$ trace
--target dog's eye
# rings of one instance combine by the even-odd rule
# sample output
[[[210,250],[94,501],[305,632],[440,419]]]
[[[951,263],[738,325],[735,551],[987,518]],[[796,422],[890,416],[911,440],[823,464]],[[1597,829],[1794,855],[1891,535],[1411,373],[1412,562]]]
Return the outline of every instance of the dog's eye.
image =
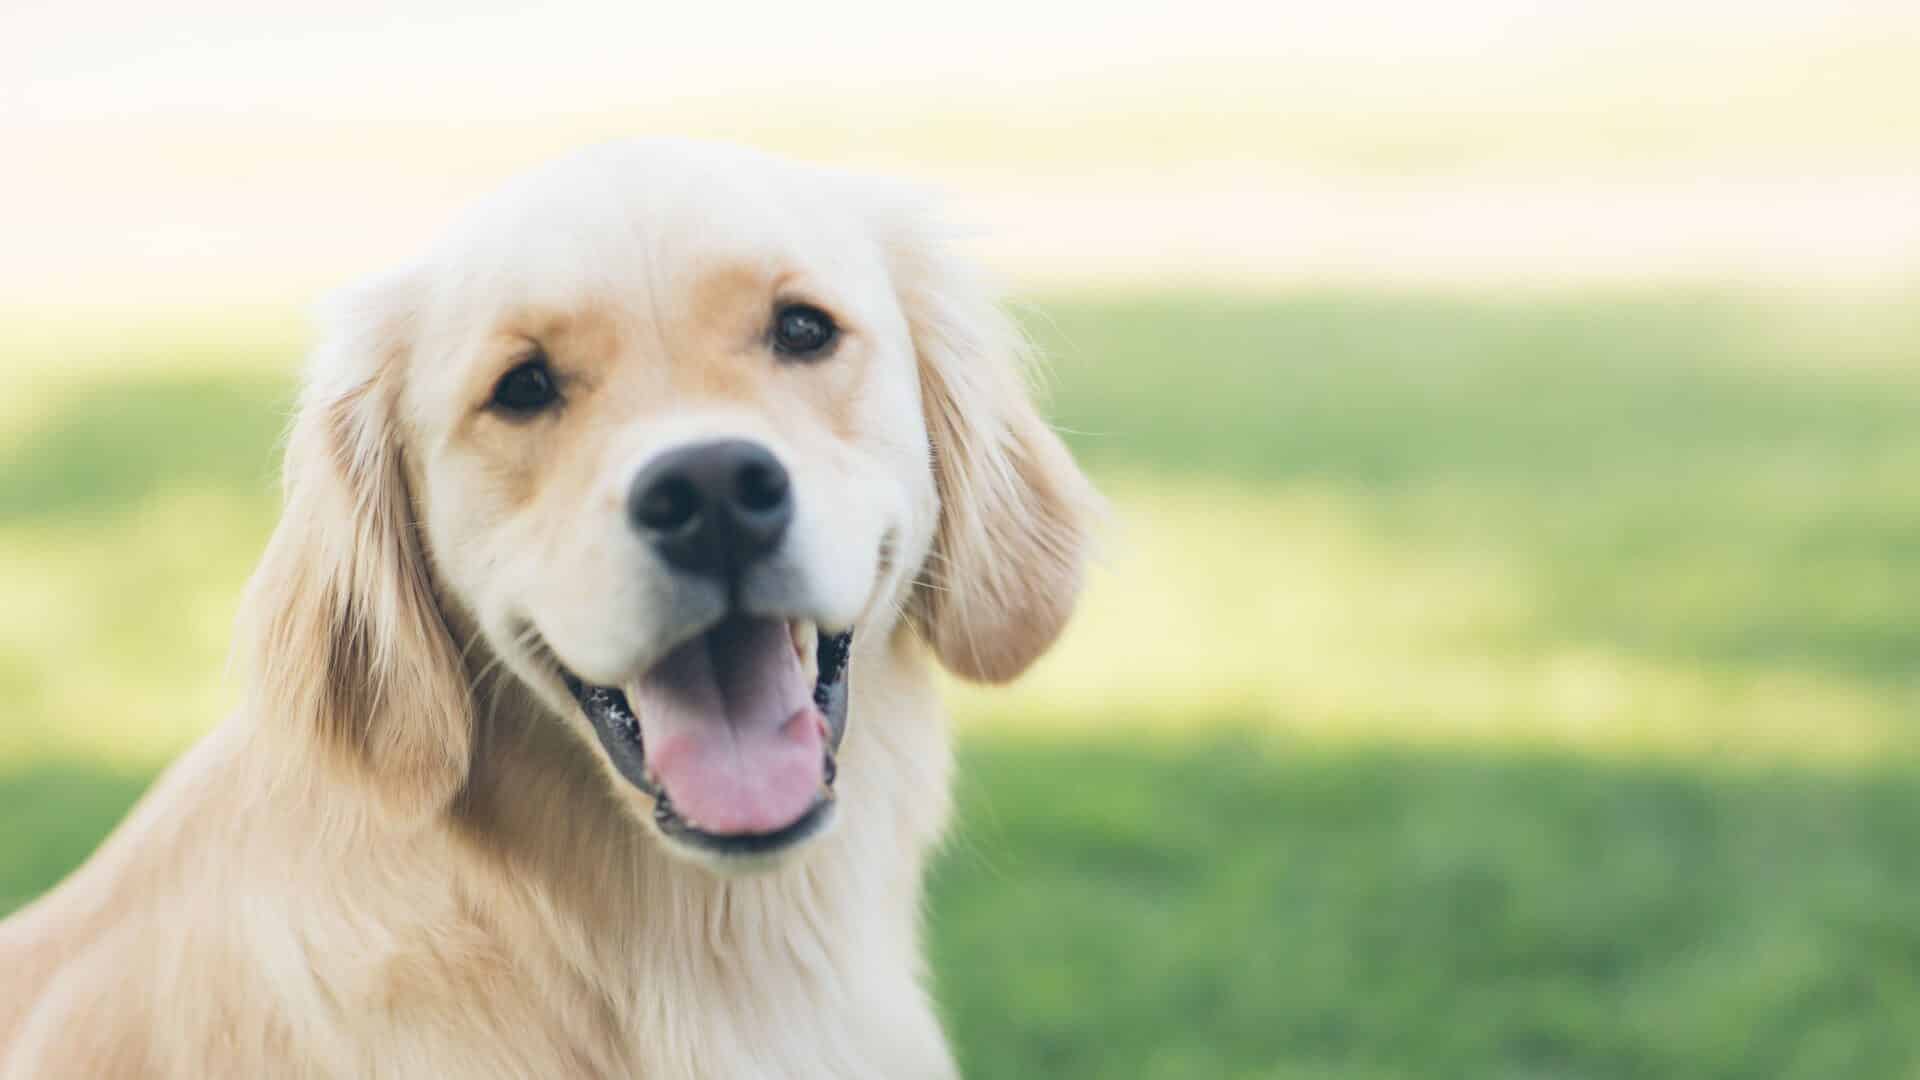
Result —
[[[801,359],[812,359],[833,345],[838,333],[838,329],[831,316],[819,308],[805,304],[787,304],[776,310],[772,334],[775,350],[786,356]]]
[[[537,354],[535,358],[516,366],[500,378],[493,389],[492,406],[513,415],[529,415],[547,407],[557,400],[558,394],[554,378],[543,354]]]

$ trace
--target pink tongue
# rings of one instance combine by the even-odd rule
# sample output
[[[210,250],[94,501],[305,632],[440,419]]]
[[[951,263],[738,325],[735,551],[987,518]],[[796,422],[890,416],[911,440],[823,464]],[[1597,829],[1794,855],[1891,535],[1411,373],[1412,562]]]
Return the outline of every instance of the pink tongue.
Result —
[[[765,834],[791,826],[809,810],[824,781],[822,722],[784,620],[731,619],[674,651],[627,691],[640,725],[647,763],[681,818],[693,827],[717,835]]]

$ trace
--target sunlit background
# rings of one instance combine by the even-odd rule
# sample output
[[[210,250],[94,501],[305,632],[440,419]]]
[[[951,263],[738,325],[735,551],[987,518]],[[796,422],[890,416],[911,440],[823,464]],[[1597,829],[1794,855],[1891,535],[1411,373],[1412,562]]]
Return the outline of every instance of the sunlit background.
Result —
[[[1014,692],[955,691],[963,758],[960,826],[935,878],[930,922],[939,1000],[975,1076],[1914,1076],[1920,1063],[1920,9],[1909,2],[1148,4],[583,5],[373,4],[13,4],[0,13],[0,372],[0,912],[25,902],[81,860],[162,765],[235,700],[224,660],[237,593],[276,515],[275,449],[316,297],[411,254],[467,201],[518,169],[587,142],[636,133],[701,134],[920,181],[943,192],[1052,360],[1052,414],[1118,508],[1084,612],[1060,650]]]

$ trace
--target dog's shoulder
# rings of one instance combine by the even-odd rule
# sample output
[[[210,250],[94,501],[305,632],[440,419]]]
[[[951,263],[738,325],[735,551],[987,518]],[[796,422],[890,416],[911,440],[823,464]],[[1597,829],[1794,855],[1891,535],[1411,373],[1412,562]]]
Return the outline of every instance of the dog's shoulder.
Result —
[[[140,962],[130,933],[109,933],[75,953],[56,956],[53,946],[20,940],[20,932],[36,929],[33,920],[15,920],[0,937],[0,969],[6,970],[6,990],[0,992],[0,1079],[9,1080],[54,1076],[131,1076],[155,1074],[156,1066],[150,1034],[153,1030],[145,1004],[119,992],[126,980],[126,966]]]

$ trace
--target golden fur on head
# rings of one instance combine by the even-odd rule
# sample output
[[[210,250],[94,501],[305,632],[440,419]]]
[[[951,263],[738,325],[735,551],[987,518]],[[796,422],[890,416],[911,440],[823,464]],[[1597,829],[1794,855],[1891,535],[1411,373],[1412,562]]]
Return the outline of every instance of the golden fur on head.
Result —
[[[896,284],[912,330],[941,509],[937,533],[915,602],[928,639],[946,668],[966,678],[995,683],[1013,680],[1052,644],[1064,627],[1079,593],[1090,524],[1099,515],[1100,500],[1030,400],[1027,382],[1035,362],[1029,342],[1003,310],[977,269],[954,256],[924,210],[899,224],[906,237],[893,247]]]
[[[600,148],[529,176],[471,214],[420,263],[353,293],[330,313],[286,448],[285,511],[244,599],[238,653],[248,678],[244,706],[170,770],[98,854],[58,889],[0,927],[0,1080],[47,1076],[347,1076],[950,1077],[954,1068],[921,982],[918,927],[921,870],[947,819],[950,753],[927,654],[968,679],[1010,680],[1053,642],[1074,605],[1096,496],[1028,400],[1023,339],[917,203],[888,187],[724,147],[650,141]],[[761,654],[806,669],[808,630],[852,628],[849,725],[831,792],[832,822],[755,863],[693,862],[657,823],[652,797],[569,686],[633,687],[726,619],[786,620],[794,642]],[[793,512],[777,543],[723,582],[676,566],[628,510],[650,461],[715,440],[750,440],[786,470]],[[795,302],[830,311],[841,332],[830,355],[802,358],[776,352],[768,327]],[[502,408],[494,392],[505,374],[534,361],[550,368],[559,397],[538,414]]]
[[[340,305],[334,339],[324,344],[315,368],[334,378],[310,381],[286,447],[284,513],[243,601],[240,625],[252,710],[286,728],[286,738],[311,741],[312,760],[371,790],[379,805],[402,821],[413,821],[444,808],[465,779],[472,732],[471,705],[465,674],[435,597],[395,427],[395,385],[407,330],[396,313]]]

